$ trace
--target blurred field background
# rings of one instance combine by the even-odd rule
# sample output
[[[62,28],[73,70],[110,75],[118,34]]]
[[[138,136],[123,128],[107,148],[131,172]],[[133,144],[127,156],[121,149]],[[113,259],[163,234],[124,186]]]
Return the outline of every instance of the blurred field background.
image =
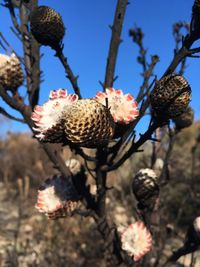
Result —
[[[50,266],[67,267],[65,266],[76,267],[104,266],[102,259],[102,242],[98,233],[95,229],[95,224],[91,218],[84,218],[77,215],[73,217],[61,219],[54,221],[49,220],[38,212],[34,207],[39,186],[47,177],[58,172],[53,167],[44,153],[29,133],[8,133],[5,137],[0,140],[0,237],[0,266],[5,267],[43,267]],[[161,229],[160,245],[162,246],[162,263],[173,249],[179,248],[184,239],[186,229],[191,221],[199,214],[200,206],[199,202],[200,194],[200,137],[200,122],[196,121],[192,126],[181,131],[176,137],[176,141],[169,162],[169,182],[162,191],[160,207]],[[152,150],[152,145],[149,141],[144,147],[144,153],[138,153],[129,160],[116,172],[112,172],[109,177],[109,185],[113,187],[109,192],[107,199],[107,204],[112,218],[116,224],[134,221],[134,215],[133,211],[136,204],[130,188],[130,182],[139,169],[150,165]],[[174,266],[199,266],[200,257],[196,251],[193,256],[189,255],[181,258]],[[163,139],[159,153],[159,159],[164,158],[168,143],[167,134]],[[71,157],[71,152],[63,148],[63,156],[65,160]],[[92,184],[92,179],[88,175],[88,181]],[[157,169],[159,173],[159,163]]]

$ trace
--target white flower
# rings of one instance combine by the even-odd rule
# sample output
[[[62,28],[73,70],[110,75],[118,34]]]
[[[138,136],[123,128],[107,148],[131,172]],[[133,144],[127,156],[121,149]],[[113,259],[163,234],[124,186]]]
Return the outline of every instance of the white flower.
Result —
[[[79,97],[75,94],[70,94],[68,95],[66,90],[62,89],[57,89],[59,90],[55,90],[51,91],[49,97],[49,101],[45,103],[41,106],[35,106],[34,111],[32,114],[32,120],[33,120],[36,127],[32,128],[37,132],[36,136],[37,138],[43,141],[51,141],[51,139],[55,142],[59,142],[63,134],[62,123],[61,124],[62,112],[65,110],[71,105],[77,102],[78,98]]]
[[[35,206],[35,207],[39,212],[43,213],[47,216],[52,219],[54,219],[62,217],[70,216],[72,211],[78,206],[79,202],[78,203],[78,198],[71,182],[67,180],[61,176],[54,176],[53,178],[49,179],[46,180],[42,185],[40,190],[38,190],[37,202]]]
[[[96,100],[102,104],[105,105],[107,104],[106,101],[108,102],[108,108],[109,108],[115,122],[123,123],[127,124],[134,120],[139,114],[139,113],[136,102],[131,94],[124,94],[121,90],[117,90],[113,88],[107,88],[105,92],[98,92],[96,95]]]
[[[121,237],[122,249],[126,251],[128,255],[129,255],[136,261],[140,260],[143,256],[151,250],[152,244],[152,238],[150,233],[142,221],[138,221],[130,225],[126,229],[123,233]]]

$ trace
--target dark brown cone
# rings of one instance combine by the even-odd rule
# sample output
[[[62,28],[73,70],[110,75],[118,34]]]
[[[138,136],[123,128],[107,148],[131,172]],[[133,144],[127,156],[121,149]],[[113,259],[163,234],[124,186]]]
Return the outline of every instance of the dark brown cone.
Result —
[[[80,146],[89,147],[93,148],[106,143],[113,137],[115,124],[110,112],[108,108],[103,105],[92,99],[83,99],[79,100],[68,109],[64,113],[63,119],[64,127],[65,134],[67,139],[73,143]]]
[[[178,75],[167,75],[157,82],[150,96],[150,100],[153,113],[153,116],[158,118],[159,119],[167,119],[174,118],[180,115],[185,112],[190,101],[191,97],[191,89],[187,81],[182,76]]]
[[[144,209],[144,208],[148,208],[149,210],[153,210],[154,206],[159,195],[159,191],[158,178],[153,170],[149,169],[141,169],[136,175],[133,180],[132,187],[133,194],[134,194],[139,203],[139,208]]]
[[[179,116],[173,119],[173,120],[175,124],[177,129],[180,129],[188,127],[192,125],[194,118],[194,112],[192,108],[190,107],[188,107],[186,111],[187,112],[185,112]]]
[[[57,49],[63,38],[65,33],[65,29],[61,16],[53,9],[47,6],[38,6],[30,15],[30,21],[31,31],[33,35],[38,42],[43,45],[47,45],[53,48],[53,49]]]

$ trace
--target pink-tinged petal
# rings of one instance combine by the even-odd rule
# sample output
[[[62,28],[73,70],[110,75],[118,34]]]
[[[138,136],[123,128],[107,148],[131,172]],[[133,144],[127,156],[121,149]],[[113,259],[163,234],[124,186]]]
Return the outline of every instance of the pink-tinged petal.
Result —
[[[123,95],[122,90],[116,90],[116,94],[118,95],[122,95],[122,93]]]
[[[66,90],[61,88],[62,89],[58,89],[58,97],[66,97],[67,95],[67,91]]]
[[[113,118],[116,123],[118,120],[118,118],[114,115],[112,115]]]
[[[69,100],[72,102],[76,102],[78,99],[78,95],[74,94],[70,94],[72,95],[69,95]]]
[[[124,121],[124,120],[123,116],[118,116],[118,120],[120,121]]]
[[[108,89],[110,93],[114,93],[115,91],[115,89],[114,88],[110,88]]]
[[[34,110],[34,114],[36,114],[40,116],[44,113],[42,112],[44,111]]]
[[[135,117],[136,116],[127,116],[128,121],[132,121]]]
[[[138,110],[131,110],[129,114],[136,116],[138,115]]]
[[[96,97],[104,97],[105,95],[106,94],[102,92],[98,92],[96,95]]]
[[[40,120],[41,116],[39,114],[33,113],[31,117],[31,118],[33,121],[37,121]]]
[[[54,99],[58,97],[58,94],[56,90],[52,90],[51,92],[50,90],[49,99]]]
[[[44,206],[44,204],[42,203],[37,203],[36,207],[41,208],[45,207]]]
[[[133,109],[137,109],[137,103],[134,101],[131,105],[131,106]]]
[[[42,112],[43,111],[43,107],[38,105],[37,105],[34,107],[34,111]]]
[[[126,96],[127,101],[132,101],[133,99],[132,95],[128,94]]]

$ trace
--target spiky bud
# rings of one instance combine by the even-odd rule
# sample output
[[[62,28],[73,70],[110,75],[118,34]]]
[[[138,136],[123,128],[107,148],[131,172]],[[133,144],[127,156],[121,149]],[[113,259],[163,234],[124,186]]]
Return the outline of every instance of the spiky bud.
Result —
[[[154,207],[159,195],[159,191],[158,178],[156,174],[152,169],[147,168],[145,169],[140,169],[135,176],[133,180],[132,187],[132,189],[133,193],[138,201],[138,207],[142,209],[146,208],[152,211]]]
[[[106,143],[113,137],[115,124],[108,108],[103,105],[92,99],[83,99],[79,100],[69,108],[64,110],[63,115],[63,122],[64,130],[68,140],[77,145],[88,147],[95,147]]]
[[[177,129],[181,129],[191,126],[193,122],[194,118],[194,112],[192,108],[190,107],[188,107],[184,113],[177,117],[173,119],[173,120],[175,124]]]
[[[64,36],[65,32],[65,28],[63,23],[62,18],[55,10],[47,6],[40,6],[36,8],[35,8],[33,12],[30,15],[30,21],[31,31],[36,40],[40,43],[40,44],[49,46],[53,48],[53,49],[57,49],[59,46]]]
[[[133,257],[134,261],[138,261],[139,260],[146,254],[151,250],[152,244],[152,238],[150,233],[148,229],[147,229],[142,221],[136,221],[136,222],[130,225],[126,229],[123,233],[121,237],[122,249],[125,250],[130,257]]]
[[[175,117],[180,115],[184,112],[185,112],[190,101],[191,97],[191,89],[188,83],[185,79],[185,78],[179,75],[167,75],[157,82],[150,96],[151,108],[152,106],[153,114],[154,116],[160,119],[166,119],[175,118]]]
[[[77,209],[80,203],[79,200],[79,196],[78,196],[76,191],[73,186],[72,182],[61,176],[54,176],[53,178],[49,179],[46,180],[42,185],[38,191],[38,197],[36,206],[35,206],[38,211],[45,214],[48,218],[53,219],[70,216],[72,215],[74,210]]]
[[[61,143],[66,141],[66,138],[64,132],[63,125],[61,121],[63,112],[64,109],[69,106],[76,102],[78,100],[78,96],[75,94],[70,94],[68,95],[66,90],[62,89],[57,89],[59,90],[54,90],[50,92],[49,99],[49,101],[45,103],[41,106],[35,106],[34,111],[32,115],[32,120],[33,120],[36,127],[32,128],[37,132],[36,136],[40,141],[57,143]]]
[[[20,62],[19,60],[14,53],[9,56],[1,54],[0,55],[0,84],[7,89],[12,91],[16,91],[19,86],[22,85],[23,81],[24,81],[24,77]]]

